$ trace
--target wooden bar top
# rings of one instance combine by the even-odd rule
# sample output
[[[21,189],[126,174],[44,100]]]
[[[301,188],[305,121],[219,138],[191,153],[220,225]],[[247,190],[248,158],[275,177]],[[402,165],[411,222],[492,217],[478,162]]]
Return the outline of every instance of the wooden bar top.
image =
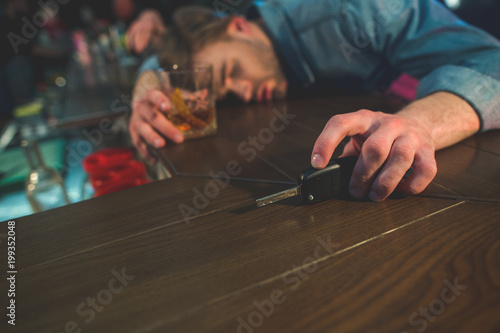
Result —
[[[5,313],[0,324],[3,332],[236,332],[500,332],[500,131],[483,133],[437,153],[438,174],[430,186],[419,196],[394,196],[383,202],[332,200],[305,206],[296,197],[261,208],[256,208],[255,199],[292,187],[302,169],[309,166],[311,150],[316,138],[332,115],[364,108],[393,112],[399,104],[381,97],[358,96],[354,97],[317,97],[255,105],[225,106],[218,109],[219,132],[215,136],[168,146],[157,152],[162,162],[175,173],[171,178],[15,220],[16,244],[16,326],[9,325]],[[2,261],[0,282],[3,312],[7,306],[8,277],[6,237],[0,239]],[[8,235],[8,222],[0,224],[0,235]]]

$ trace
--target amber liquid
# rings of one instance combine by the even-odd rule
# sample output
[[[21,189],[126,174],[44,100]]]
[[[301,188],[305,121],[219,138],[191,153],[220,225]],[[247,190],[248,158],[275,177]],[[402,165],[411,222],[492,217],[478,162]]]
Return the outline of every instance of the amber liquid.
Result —
[[[187,117],[184,116],[178,113],[171,113],[167,114],[167,118],[171,121],[174,126],[184,133],[186,138],[203,136],[204,135],[215,133],[216,127],[215,114],[214,109],[210,108],[210,109],[199,111]]]

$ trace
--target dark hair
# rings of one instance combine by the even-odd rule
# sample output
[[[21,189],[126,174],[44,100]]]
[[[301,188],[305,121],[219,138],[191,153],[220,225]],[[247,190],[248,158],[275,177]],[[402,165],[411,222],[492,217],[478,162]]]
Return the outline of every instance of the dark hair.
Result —
[[[171,25],[164,36],[162,45],[159,51],[159,64],[164,68],[171,68],[176,64],[180,69],[189,66],[193,54],[199,51],[204,47],[210,44],[228,37],[226,33],[228,26],[232,19],[232,16],[219,16],[218,13],[208,8],[200,6],[186,6],[179,9],[174,13]]]

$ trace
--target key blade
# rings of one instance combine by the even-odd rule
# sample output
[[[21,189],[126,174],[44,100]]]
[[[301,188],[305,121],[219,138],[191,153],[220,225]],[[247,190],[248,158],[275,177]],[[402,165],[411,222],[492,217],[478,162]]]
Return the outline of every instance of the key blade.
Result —
[[[261,207],[280,201],[290,197],[296,196],[300,194],[300,186],[296,186],[296,187],[280,192],[256,200],[257,207]]]

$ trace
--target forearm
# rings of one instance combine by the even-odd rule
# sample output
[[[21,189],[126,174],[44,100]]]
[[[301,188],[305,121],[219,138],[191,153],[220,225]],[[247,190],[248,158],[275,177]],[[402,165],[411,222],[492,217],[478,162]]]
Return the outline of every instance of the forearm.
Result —
[[[435,151],[455,144],[473,135],[479,131],[480,127],[480,121],[475,111],[468,102],[453,94],[445,92],[438,92],[413,102],[399,112],[398,115],[414,119],[427,130],[433,139]]]

